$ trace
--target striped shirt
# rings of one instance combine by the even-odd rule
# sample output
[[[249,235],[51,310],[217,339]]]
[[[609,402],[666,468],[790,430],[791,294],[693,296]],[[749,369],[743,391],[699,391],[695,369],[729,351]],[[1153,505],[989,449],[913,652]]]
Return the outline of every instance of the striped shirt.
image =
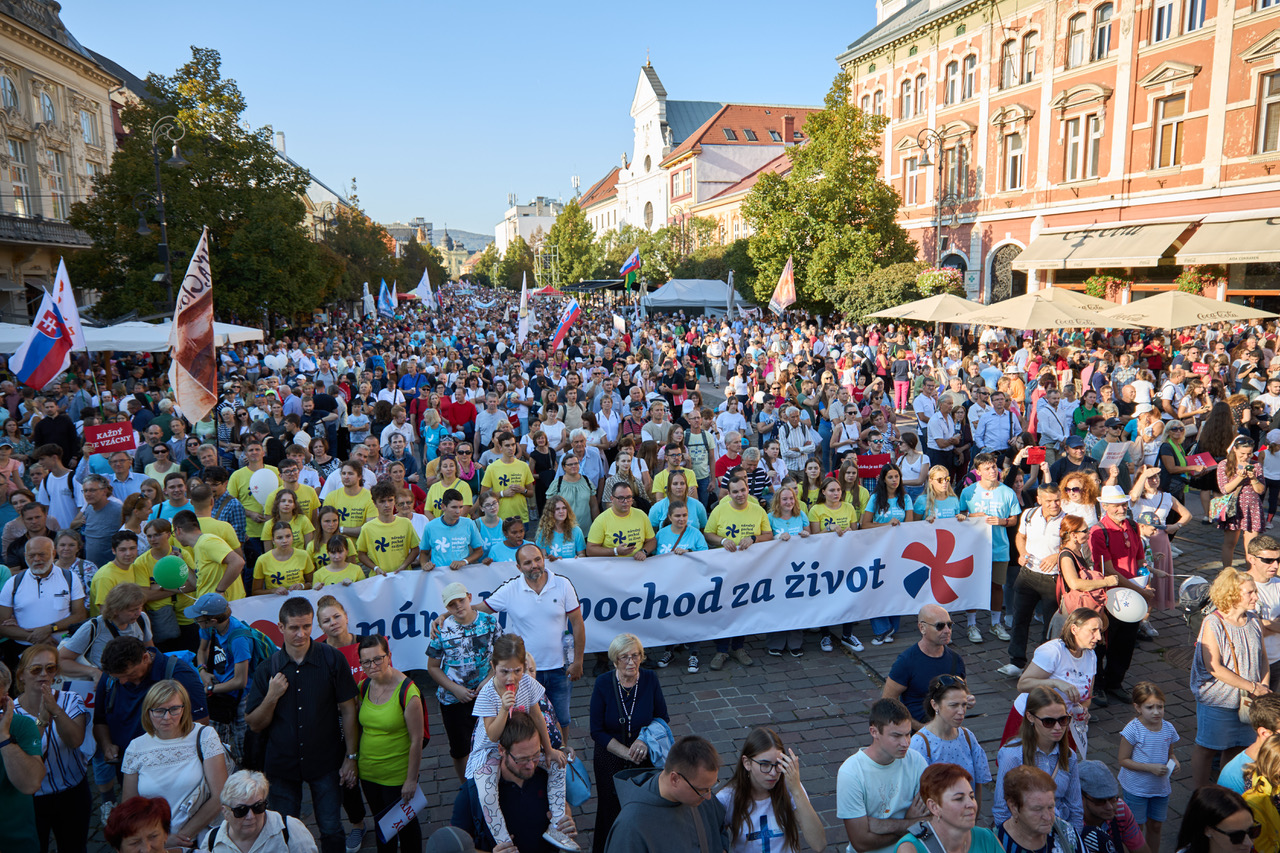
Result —
[[[36,796],[42,796],[75,787],[85,778],[87,759],[80,749],[66,744],[58,733],[56,725],[49,725],[43,733],[41,746],[44,762],[47,770],[45,778]],[[88,711],[81,696],[73,691],[63,690],[55,694],[57,703],[72,719],[81,718],[80,722],[89,727]],[[33,719],[38,719],[19,703],[15,702],[17,712]]]
[[[1120,735],[1132,745],[1132,761],[1159,765],[1167,763],[1172,755],[1172,746],[1180,739],[1175,728],[1167,719],[1162,721],[1160,731],[1154,732],[1136,718],[1127,723]],[[1121,767],[1118,774],[1119,783],[1125,793],[1143,797],[1168,797],[1172,791],[1169,774],[1162,776]]]

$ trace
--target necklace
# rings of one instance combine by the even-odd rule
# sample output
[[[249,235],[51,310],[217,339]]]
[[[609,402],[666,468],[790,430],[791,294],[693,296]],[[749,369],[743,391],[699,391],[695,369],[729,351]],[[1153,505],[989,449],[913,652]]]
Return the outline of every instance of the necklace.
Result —
[[[632,730],[632,722],[635,708],[638,697],[638,677],[636,684],[629,688],[624,688],[619,677],[615,674],[618,691],[621,721],[626,730],[628,743],[633,739]],[[632,699],[628,708],[626,700],[628,693]]]

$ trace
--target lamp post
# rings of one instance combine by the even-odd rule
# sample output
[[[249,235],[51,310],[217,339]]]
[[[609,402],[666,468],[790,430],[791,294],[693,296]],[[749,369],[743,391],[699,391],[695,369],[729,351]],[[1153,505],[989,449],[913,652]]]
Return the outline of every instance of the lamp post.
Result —
[[[924,128],[917,134],[916,141],[923,153],[918,166],[925,169],[936,166],[937,172],[935,191],[935,266],[941,266],[943,250],[941,236],[945,209],[950,210],[953,228],[958,220],[958,213],[963,200],[959,195],[944,191],[944,167],[943,146],[945,138],[942,132],[933,128]],[[932,162],[930,156],[931,150],[934,154]]]
[[[151,128],[151,152],[154,170],[155,192],[142,191],[134,196],[134,208],[139,211],[138,235],[146,236],[151,233],[144,214],[145,207],[139,205],[144,201],[156,208],[161,234],[158,250],[164,269],[163,277],[165,282],[168,305],[172,306],[174,301],[171,263],[167,232],[167,221],[165,207],[165,199],[161,177],[161,165],[159,145],[162,137],[172,143],[172,155],[164,164],[177,169],[190,164],[182,156],[177,142],[185,136],[186,128],[176,116],[161,117]]]

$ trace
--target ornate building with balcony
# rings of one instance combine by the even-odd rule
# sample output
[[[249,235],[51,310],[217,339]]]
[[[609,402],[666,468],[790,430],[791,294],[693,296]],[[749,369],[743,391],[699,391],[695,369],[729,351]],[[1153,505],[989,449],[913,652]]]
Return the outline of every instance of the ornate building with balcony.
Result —
[[[1210,264],[1220,273],[1219,298],[1254,299],[1274,309],[1280,296],[1280,0],[1231,0],[1216,7],[1205,0],[1064,0],[878,0],[876,25],[837,59],[852,78],[854,99],[863,109],[888,117],[882,141],[883,177],[902,195],[901,221],[921,246],[921,259],[963,269],[971,297],[990,302],[1048,285],[1076,287],[1101,269],[1130,283],[1120,295],[1124,301],[1169,288],[1186,266]]]
[[[94,178],[108,169],[117,145],[111,95],[122,83],[65,29],[59,17],[59,4],[50,0],[10,0],[0,3],[0,316],[17,321],[32,315],[44,290],[52,286],[60,256],[88,246],[89,238],[66,223],[71,205],[92,195]]]

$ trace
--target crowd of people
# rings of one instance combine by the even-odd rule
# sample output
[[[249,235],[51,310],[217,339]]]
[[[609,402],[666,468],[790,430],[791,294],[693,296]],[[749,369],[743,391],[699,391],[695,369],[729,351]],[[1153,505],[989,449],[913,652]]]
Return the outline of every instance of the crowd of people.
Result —
[[[627,317],[619,332],[610,306],[588,305],[560,349],[542,331],[520,341],[512,295],[458,284],[433,309],[380,318],[336,318],[267,343],[220,350],[221,396],[204,418],[187,420],[169,388],[162,361],[145,352],[78,360],[62,381],[39,391],[0,381],[0,850],[83,851],[93,825],[116,850],[358,850],[387,812],[410,814],[372,842],[379,851],[473,849],[523,852],[578,848],[574,809],[594,798],[593,851],[823,851],[827,832],[806,793],[800,759],[773,727],[745,731],[735,760],[699,736],[675,737],[686,709],[667,705],[659,673],[673,664],[703,668],[698,639],[714,642],[708,668],[753,667],[750,637],[695,638],[649,651],[634,633],[592,640],[609,650],[589,660],[573,560],[583,557],[638,561],[948,519],[991,527],[991,603],[985,612],[950,613],[936,604],[915,613],[919,640],[905,645],[869,713],[869,743],[840,767],[836,813],[851,851],[1161,851],[1175,743],[1193,737],[1189,800],[1176,845],[1193,853],[1280,849],[1280,542],[1268,533],[1280,501],[1280,366],[1274,325],[1213,324],[1173,332],[1070,331],[1041,334],[825,322],[807,317]],[[1177,541],[1187,524],[1221,530],[1221,571],[1199,583],[1207,601],[1191,664],[1192,721],[1165,717],[1167,686],[1127,678],[1135,647],[1158,636],[1150,615],[1176,607]],[[397,657],[383,636],[353,634],[344,602],[369,577],[424,570],[449,572],[425,660]],[[954,640],[1005,644],[1009,722],[992,760],[963,721],[976,702]],[[418,776],[432,721],[443,727],[456,779],[451,825],[423,839]],[[901,639],[901,615],[815,628],[818,651],[855,653]],[[1089,757],[1093,709],[1129,713],[1114,765]],[[278,642],[232,613],[244,596],[279,596]],[[483,598],[467,588],[467,566],[514,564],[511,579]],[[809,631],[783,631],[761,639],[768,657],[802,657]],[[85,427],[129,421],[132,449],[86,442]],[[569,702],[591,666],[590,716],[575,727]],[[299,819],[309,792],[317,837]],[[1116,616],[1122,595],[1143,617]]]

